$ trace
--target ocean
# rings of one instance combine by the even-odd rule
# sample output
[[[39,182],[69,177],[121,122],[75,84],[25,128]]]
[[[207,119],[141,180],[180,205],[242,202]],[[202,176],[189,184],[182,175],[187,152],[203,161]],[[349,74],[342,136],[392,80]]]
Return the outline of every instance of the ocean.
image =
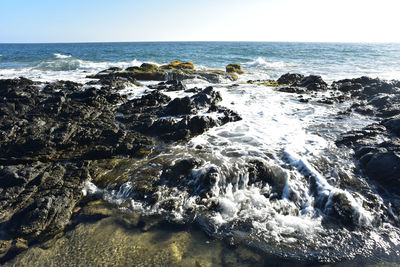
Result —
[[[209,195],[200,201],[188,192],[177,190],[172,192],[162,187],[158,189],[159,201],[150,205],[135,197],[132,179],[116,190],[103,190],[88,182],[84,193],[101,193],[106,201],[146,216],[160,216],[172,223],[183,224],[188,222],[188,213],[193,217],[189,220],[210,237],[235,245],[239,243],[266,255],[278,258],[277,264],[290,264],[282,259],[298,263],[333,263],[348,262],[361,265],[384,261],[397,262],[400,254],[400,227],[383,218],[398,197],[386,198],[381,196],[363,173],[358,170],[358,163],[351,148],[335,145],[338,138],[347,131],[360,129],[378,120],[374,117],[357,113],[340,116],[341,112],[351,107],[351,101],[328,105],[318,102],[332,92],[317,92],[310,101],[299,101],[299,95],[276,91],[274,87],[248,83],[246,81],[276,79],[287,72],[308,75],[320,75],[328,83],[341,79],[368,76],[387,80],[400,79],[400,44],[247,42],[144,42],[140,43],[79,43],[57,44],[0,44],[0,79],[22,77],[45,82],[68,80],[85,83],[91,80],[87,76],[108,68],[138,66],[145,62],[161,65],[177,60],[194,62],[196,69],[224,69],[229,63],[239,63],[244,71],[236,82],[224,81],[215,85],[200,79],[184,81],[186,88],[213,86],[222,96],[221,105],[238,113],[242,120],[210,129],[186,142],[176,144],[146,160],[155,166],[157,162],[172,163],[179,159],[198,158],[205,164],[193,171],[193,177],[201,177],[211,169],[217,170],[216,182]],[[275,180],[268,185],[252,183],[248,168],[249,162],[260,162],[267,166]],[[129,99],[141,97],[148,89],[144,86],[158,83],[144,81],[143,85],[124,89],[121,93],[129,95]],[[335,213],[339,220],[351,221],[351,227],[347,228],[330,220]],[[171,212],[163,209],[162,203],[173,201],[177,207]],[[164,92],[171,97],[184,97],[186,92]],[[218,208],[210,208],[217,201]]]
[[[287,72],[321,75],[325,80],[330,81],[346,78],[366,75],[383,79],[400,79],[400,44],[350,43],[307,43],[251,42],[154,42],[148,43],[77,43],[55,44],[0,44],[0,74],[5,77],[22,75],[34,78],[53,79],[67,77],[83,77],[87,71],[91,72],[101,70],[111,66],[118,66],[122,67],[140,64],[142,62],[153,62],[159,64],[164,64],[176,60],[195,62],[197,67],[218,68],[223,68],[228,64],[235,62],[242,64],[245,69],[252,70],[262,78],[269,78],[274,79]]]

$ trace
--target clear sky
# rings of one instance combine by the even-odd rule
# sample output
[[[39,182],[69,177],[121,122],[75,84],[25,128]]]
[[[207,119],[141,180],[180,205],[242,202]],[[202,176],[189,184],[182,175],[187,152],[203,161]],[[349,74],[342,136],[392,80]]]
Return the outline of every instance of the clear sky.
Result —
[[[66,1],[56,0],[0,0],[0,42],[104,42],[131,41],[296,41],[349,42],[400,42],[400,0],[193,0],[70,0]]]

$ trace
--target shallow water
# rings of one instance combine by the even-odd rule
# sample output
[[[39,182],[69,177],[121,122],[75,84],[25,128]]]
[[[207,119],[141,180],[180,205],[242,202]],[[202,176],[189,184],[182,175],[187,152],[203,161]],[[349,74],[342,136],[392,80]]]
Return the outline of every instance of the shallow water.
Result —
[[[114,208],[99,201],[89,203],[79,211],[73,218],[73,224],[67,229],[63,235],[43,243],[35,245],[8,262],[3,266],[119,266],[279,266],[283,265],[299,267],[306,266],[345,266],[341,264],[356,266],[375,266],[374,262],[352,262],[332,264],[323,264],[285,260],[244,245],[228,243],[217,239],[211,239],[194,225],[190,226],[171,224],[161,221],[156,217],[142,217],[138,214],[119,211]],[[380,263],[379,266],[396,266],[393,262]]]

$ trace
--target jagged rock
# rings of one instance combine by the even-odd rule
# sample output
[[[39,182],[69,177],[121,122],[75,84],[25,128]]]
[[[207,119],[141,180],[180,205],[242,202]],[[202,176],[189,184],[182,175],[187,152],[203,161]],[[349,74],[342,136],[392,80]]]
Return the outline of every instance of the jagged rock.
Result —
[[[299,83],[304,77],[305,76],[300,74],[294,73],[287,73],[285,74],[284,74],[277,80],[278,84],[283,85],[289,85],[289,86],[295,83]]]
[[[393,131],[399,138],[400,136],[400,116],[397,116],[390,118],[384,121],[383,124],[384,125],[389,129]]]
[[[308,91],[320,91],[327,90],[328,86],[328,84],[320,77],[322,76],[315,75],[311,75],[306,77],[305,77],[299,82],[294,83],[293,86],[298,86],[307,88]]]
[[[179,80],[170,80],[166,82],[162,82],[156,85],[152,85],[148,86],[149,88],[153,89],[171,91],[182,91],[186,90],[186,86]]]
[[[282,92],[293,93],[302,94],[307,92],[304,88],[298,87],[281,87],[276,90]]]
[[[71,164],[63,166],[59,164],[45,163],[36,163],[28,165],[18,165],[1,167],[0,170],[1,191],[0,204],[2,211],[0,221],[7,228],[7,232],[16,238],[22,237],[28,240],[34,239],[40,236],[50,236],[62,230],[68,222],[75,204],[82,198],[82,182],[88,179],[88,172]]]

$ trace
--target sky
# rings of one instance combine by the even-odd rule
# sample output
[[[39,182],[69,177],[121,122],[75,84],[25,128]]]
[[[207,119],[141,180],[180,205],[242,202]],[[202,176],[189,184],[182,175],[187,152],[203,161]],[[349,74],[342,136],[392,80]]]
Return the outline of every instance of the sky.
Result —
[[[289,41],[312,42],[400,42],[399,28],[400,24],[400,0],[194,0],[70,0],[66,1],[48,0],[0,0],[0,43],[84,42],[162,41]]]

